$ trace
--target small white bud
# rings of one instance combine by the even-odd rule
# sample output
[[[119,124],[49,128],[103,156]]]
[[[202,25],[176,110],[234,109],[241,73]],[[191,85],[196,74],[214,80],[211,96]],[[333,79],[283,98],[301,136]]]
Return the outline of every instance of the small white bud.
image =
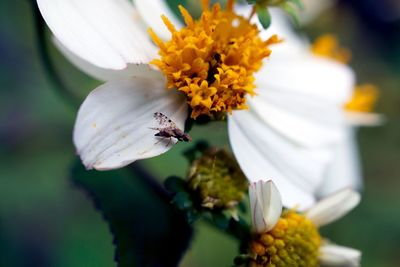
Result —
[[[282,202],[280,194],[274,183],[271,181],[266,181],[260,180],[257,182],[251,183],[249,187],[249,191],[251,210],[253,227],[255,232],[260,233],[264,233],[274,228],[280,217],[282,212]]]

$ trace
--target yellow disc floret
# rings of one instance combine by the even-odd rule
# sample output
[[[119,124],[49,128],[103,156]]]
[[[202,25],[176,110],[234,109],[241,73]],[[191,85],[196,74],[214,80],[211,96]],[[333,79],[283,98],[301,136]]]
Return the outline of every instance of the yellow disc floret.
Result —
[[[151,61],[166,75],[168,82],[168,88],[176,88],[186,94],[188,102],[192,110],[191,118],[195,118],[201,115],[213,116],[218,113],[247,108],[245,95],[254,95],[254,74],[262,65],[262,60],[270,55],[269,45],[278,41],[276,35],[264,42],[259,36],[259,32],[256,25],[250,24],[248,20],[234,13],[232,9],[232,1],[228,1],[227,9],[221,10],[220,4],[215,4],[212,9],[208,9],[208,1],[203,1],[203,11],[200,20],[194,20],[190,15],[187,10],[180,6],[180,10],[187,26],[178,31],[166,17],[162,17],[165,24],[173,36],[169,42],[162,42],[153,31],[149,30],[150,35],[160,49],[159,54],[161,58]]]
[[[304,267],[314,267],[318,266],[319,249],[321,242],[321,238],[317,229],[312,222],[302,215],[293,211],[285,211],[274,228],[270,231],[257,236],[251,243],[250,247],[252,258],[249,264],[252,267],[273,267],[277,266]]]
[[[345,108],[347,111],[360,112],[371,112],[373,111],[379,95],[379,91],[377,87],[373,85],[369,84],[365,84],[357,86],[356,87],[353,94],[353,95],[351,99],[347,104],[346,102]]]

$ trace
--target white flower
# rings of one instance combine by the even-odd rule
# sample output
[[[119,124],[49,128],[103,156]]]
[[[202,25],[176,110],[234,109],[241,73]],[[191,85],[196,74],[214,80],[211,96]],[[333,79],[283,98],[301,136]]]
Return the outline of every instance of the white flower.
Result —
[[[278,10],[271,10],[272,18],[271,28],[261,34],[267,36],[277,32],[285,41],[272,48],[273,52],[261,71],[256,74],[256,82],[258,86],[257,96],[249,99],[250,112],[235,111],[229,119],[229,135],[232,148],[237,159],[243,170],[250,181],[256,181],[261,177],[270,176],[282,193],[283,205],[291,207],[297,205],[302,209],[312,205],[321,184],[326,176],[327,167],[331,164],[334,158],[336,147],[344,142],[347,138],[346,125],[343,107],[351,95],[354,85],[354,76],[352,71],[346,66],[325,58],[318,57],[311,53],[310,49],[306,42],[295,34],[285,16]],[[248,8],[241,8],[240,13],[245,14],[249,12]]]
[[[182,130],[187,115],[186,99],[174,90],[165,90],[165,77],[158,70],[150,68],[147,64],[156,57],[157,50],[145,31],[149,25],[159,37],[168,39],[170,34],[159,15],[165,14],[177,30],[182,26],[168,9],[164,1],[158,0],[135,1],[135,8],[127,0],[37,0],[41,13],[55,36],[58,47],[77,67],[106,83],[93,91],[81,106],[74,130],[74,140],[78,153],[86,167],[102,170],[122,167],[136,160],[156,156],[166,151],[171,147],[157,141],[151,128],[155,126],[153,113],[161,112],[173,119]],[[332,156],[331,148],[344,137],[341,107],[351,94],[354,78],[350,69],[332,61],[313,56],[285,25],[282,17],[273,15],[273,27],[261,35],[264,40],[273,34],[277,34],[286,40],[284,44],[276,45],[271,58],[256,75],[256,96],[248,99],[249,111],[237,110],[228,118],[229,138],[237,160],[250,181],[255,181],[258,177],[271,176],[282,192],[284,206],[300,205],[305,208],[314,202],[315,190],[322,181],[325,169]]]
[[[321,265],[335,266],[359,266],[361,255],[360,251],[350,248],[335,245],[325,240],[321,240],[318,232],[318,228],[333,222],[341,218],[358,205],[360,198],[360,194],[350,189],[345,189],[323,199],[301,214],[291,210],[285,211],[281,214],[282,206],[281,197],[279,192],[272,181],[258,181],[250,185],[249,189],[251,209],[253,221],[253,227],[258,235],[253,242],[252,251],[255,255],[255,260],[266,260],[271,256],[268,251],[275,251],[275,253],[281,255],[286,254],[286,257],[296,261],[292,254],[301,255],[305,257],[298,259],[309,263],[309,266],[315,266],[317,259]],[[279,242],[283,242],[283,246],[274,241],[276,237]],[[295,239],[300,238],[298,243]],[[258,256],[264,257],[259,259]]]
[[[155,112],[160,112],[170,117],[182,130],[187,116],[187,107],[186,100],[176,90],[165,90],[166,79],[160,72],[150,67],[146,64],[156,57],[158,49],[150,40],[145,30],[146,26],[141,18],[130,2],[123,0],[36,0],[43,16],[54,35],[59,48],[75,65],[90,75],[105,82],[89,94],[79,110],[74,130],[74,143],[85,166],[89,169],[93,168],[103,170],[116,168],[124,166],[136,160],[152,157],[163,153],[171,148],[165,142],[161,142],[154,136],[155,131],[149,128],[158,127],[153,117]],[[168,14],[167,9],[162,11]]]

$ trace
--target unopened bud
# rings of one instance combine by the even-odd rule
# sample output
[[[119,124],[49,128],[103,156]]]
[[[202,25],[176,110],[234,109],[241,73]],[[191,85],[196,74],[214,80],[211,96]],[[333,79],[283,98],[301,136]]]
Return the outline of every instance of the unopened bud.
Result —
[[[195,197],[199,198],[202,207],[212,209],[223,209],[235,207],[244,197],[246,193],[248,184],[246,179],[238,164],[232,155],[223,149],[209,149],[198,159],[194,160],[188,174],[188,185],[190,190],[194,192]]]

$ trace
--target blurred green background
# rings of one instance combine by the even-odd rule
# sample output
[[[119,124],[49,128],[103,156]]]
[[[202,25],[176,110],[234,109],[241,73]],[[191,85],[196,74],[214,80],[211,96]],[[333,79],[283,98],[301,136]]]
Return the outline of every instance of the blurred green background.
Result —
[[[61,267],[104,267],[115,266],[111,234],[107,225],[82,191],[74,187],[68,178],[69,168],[75,157],[71,136],[76,110],[61,98],[48,78],[39,58],[31,2],[26,0],[2,0],[0,7],[0,266]],[[400,266],[400,142],[400,16],[395,17],[389,3],[396,5],[396,1],[342,1],[333,9],[324,13],[313,23],[305,29],[311,38],[326,32],[336,33],[343,45],[353,50],[353,65],[361,82],[372,82],[381,88],[381,96],[377,109],[387,117],[387,123],[381,127],[359,129],[359,141],[365,180],[364,200],[356,210],[340,221],[323,229],[324,233],[337,243],[355,247],[363,251],[363,267],[396,267]],[[209,266],[213,267],[230,266],[237,250],[237,245],[233,239],[200,223],[189,252],[181,266],[200,267]],[[74,89],[82,99],[98,83],[78,71],[53,49],[51,54],[67,86]],[[183,175],[187,164],[180,154],[187,146],[181,143],[168,154],[144,162],[162,178],[172,174]],[[212,144],[226,144],[225,124],[216,123],[209,126],[195,128],[194,137],[204,137],[213,128]],[[392,12],[389,21],[384,12]],[[133,211],[139,216],[141,211]]]

